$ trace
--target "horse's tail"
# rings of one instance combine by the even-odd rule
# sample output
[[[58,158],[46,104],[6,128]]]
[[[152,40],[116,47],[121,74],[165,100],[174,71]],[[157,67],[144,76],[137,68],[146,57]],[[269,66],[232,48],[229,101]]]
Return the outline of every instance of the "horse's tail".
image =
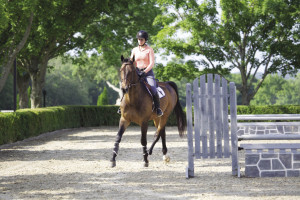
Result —
[[[181,106],[179,99],[178,89],[176,83],[175,83],[171,81],[166,82],[173,87],[177,95],[177,102],[175,106],[174,111],[176,115],[177,121],[177,125],[180,137],[183,137],[186,130],[187,123],[186,122],[186,116]]]

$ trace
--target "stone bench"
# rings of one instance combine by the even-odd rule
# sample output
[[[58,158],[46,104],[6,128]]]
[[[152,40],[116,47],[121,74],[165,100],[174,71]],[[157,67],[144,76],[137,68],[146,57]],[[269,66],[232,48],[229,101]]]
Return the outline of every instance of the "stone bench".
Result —
[[[237,128],[236,143],[239,150],[245,149],[245,177],[288,177],[295,176],[300,177],[300,143],[270,143],[271,141],[284,140],[300,140],[300,114],[278,114],[276,115],[237,115],[237,121],[245,121],[243,122],[237,122]],[[239,141],[249,141],[251,140],[261,140],[268,141],[268,143],[256,143],[238,144]],[[267,121],[274,120],[271,122],[263,122],[261,121]],[[238,176],[240,176],[240,172],[238,170]],[[250,122],[252,121],[260,121],[258,122]]]

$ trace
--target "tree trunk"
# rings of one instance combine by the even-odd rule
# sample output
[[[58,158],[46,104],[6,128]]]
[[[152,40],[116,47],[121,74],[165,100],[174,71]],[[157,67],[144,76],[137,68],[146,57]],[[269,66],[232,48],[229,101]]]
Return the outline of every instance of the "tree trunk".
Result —
[[[241,78],[242,83],[240,84],[242,84],[240,88],[237,89],[240,91],[240,92],[242,96],[242,105],[249,105],[250,103],[249,95],[249,91],[250,87],[248,87],[248,81],[247,72],[247,68],[243,63],[238,65],[241,67],[239,67]],[[241,57],[243,56],[242,54]]]
[[[249,94],[248,95],[248,90],[247,89],[243,91],[240,91],[242,95],[242,105],[249,105],[250,103],[250,99],[248,98]]]
[[[18,72],[17,74],[17,84],[19,95],[19,108],[21,109],[28,108],[28,103],[29,99],[27,90],[28,90],[30,78],[30,75],[27,73],[23,75],[20,75]]]
[[[46,73],[48,61],[49,60],[47,56],[45,56],[41,62],[42,63],[39,63],[39,59],[37,58],[33,60],[32,59],[32,63],[31,70],[29,71],[32,84],[32,88],[30,97],[31,99],[31,108],[37,108],[42,107],[42,97],[43,99],[42,89],[44,88],[45,82]]]
[[[22,39],[13,51],[8,51],[7,55],[8,53],[7,59],[4,60],[4,64],[2,67],[2,71],[0,79],[0,92],[1,92],[5,84],[12,67],[14,61],[17,56],[17,55],[24,46],[29,36],[32,25],[33,18],[33,14],[32,12],[29,21],[29,23],[24,34]]]

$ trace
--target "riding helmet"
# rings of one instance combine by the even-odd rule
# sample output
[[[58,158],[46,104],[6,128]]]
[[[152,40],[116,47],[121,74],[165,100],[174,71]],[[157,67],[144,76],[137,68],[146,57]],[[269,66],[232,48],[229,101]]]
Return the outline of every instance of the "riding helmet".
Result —
[[[148,33],[145,31],[141,30],[137,33],[136,38],[140,39],[138,38],[144,38],[147,42],[148,38]]]

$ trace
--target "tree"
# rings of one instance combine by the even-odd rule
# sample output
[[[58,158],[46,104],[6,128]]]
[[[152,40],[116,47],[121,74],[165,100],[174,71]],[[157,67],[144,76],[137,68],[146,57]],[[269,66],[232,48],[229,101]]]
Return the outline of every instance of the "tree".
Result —
[[[122,53],[125,57],[129,57],[131,53],[131,49],[137,44],[136,37],[136,33],[140,30],[146,30],[150,36],[148,43],[152,44],[152,37],[160,30],[161,26],[160,24],[152,25],[155,18],[160,12],[160,8],[156,5],[154,0],[133,0],[131,1],[122,1],[114,2],[114,6],[109,13],[103,13],[81,33],[81,38],[86,41],[85,46],[81,49],[76,49],[78,50],[76,54],[73,58],[77,65],[75,71],[80,76],[87,76],[93,80],[97,80],[100,84],[101,81],[106,81],[110,87],[118,92],[120,91],[115,86],[119,84],[119,69],[121,64],[120,59]],[[95,53],[91,56],[86,53],[92,49]]]
[[[89,1],[81,0],[69,0],[63,1],[59,0],[49,1],[45,1],[39,0],[38,3],[39,9],[35,10],[36,19],[33,24],[32,31],[25,48],[20,52],[20,64],[22,68],[28,72],[30,76],[32,87],[31,100],[32,108],[40,107],[42,98],[42,89],[45,84],[45,80],[47,69],[47,64],[49,60],[63,54],[69,50],[81,46],[84,42],[82,38],[76,37],[75,33],[81,31],[96,18],[95,17],[106,12],[109,12],[109,8],[114,7],[113,2],[106,0],[101,1],[93,0]]]
[[[47,93],[46,98],[47,106],[70,105],[92,105],[92,97],[90,93],[93,89],[97,89],[97,85],[95,83],[91,83],[88,79],[81,79],[77,76],[73,76],[72,71],[72,65],[71,61],[65,61],[60,57],[49,60],[49,66],[51,66],[51,70],[49,70],[46,79],[45,89]],[[100,91],[98,89],[97,93]]]
[[[11,71],[13,63],[17,56],[17,55],[24,46],[29,36],[31,30],[33,19],[33,11],[36,5],[36,0],[12,1],[0,0],[0,19],[1,23],[0,28],[0,71],[1,69],[0,77],[0,92],[1,92]]]
[[[282,91],[283,89],[283,85],[287,82],[283,77],[276,75],[271,75],[273,76],[268,76],[265,80],[261,88],[257,93],[257,94],[253,100],[251,101],[251,105],[271,105],[276,104],[278,92]]]
[[[300,86],[299,88],[300,82],[300,73],[298,73],[296,78],[294,79],[288,79],[286,83],[282,86],[283,90],[278,92],[277,95],[277,99],[276,104],[279,105],[300,105]]]
[[[189,61],[185,63],[184,64],[182,60],[179,61],[175,59],[167,64],[168,65],[164,66],[161,64],[157,64],[155,68],[154,67],[155,72],[155,76],[162,81],[166,81],[170,80],[170,77],[180,81],[182,78],[186,78],[188,80],[193,80],[197,77],[204,73],[200,71],[196,68],[195,69],[195,64],[193,61]]]
[[[108,96],[107,89],[105,86],[103,92],[99,95],[97,103],[97,106],[108,105]]]
[[[300,105],[300,74],[298,74],[296,78],[285,79],[281,76],[277,75],[268,76],[265,80],[264,84],[263,84],[261,89],[257,92],[257,94],[253,100],[251,101],[251,105]]]
[[[156,18],[156,22],[165,26],[157,35],[155,39],[158,48],[164,48],[167,53],[173,52],[176,56],[183,58],[187,55],[201,56],[197,64],[205,68],[206,72],[211,72],[223,75],[229,74],[231,70],[236,69],[240,72],[242,83],[237,89],[241,92],[242,98],[242,104],[248,105],[259,89],[268,75],[273,73],[280,72],[284,75],[289,74],[295,74],[300,67],[299,21],[300,20],[299,5],[298,1],[272,0],[220,0],[221,13],[218,12],[216,1],[214,0],[199,1],[193,0],[186,1],[182,0],[171,1],[167,0],[160,0],[158,1],[164,13]],[[261,70],[263,74],[255,88],[251,89],[254,85],[256,73]]]

